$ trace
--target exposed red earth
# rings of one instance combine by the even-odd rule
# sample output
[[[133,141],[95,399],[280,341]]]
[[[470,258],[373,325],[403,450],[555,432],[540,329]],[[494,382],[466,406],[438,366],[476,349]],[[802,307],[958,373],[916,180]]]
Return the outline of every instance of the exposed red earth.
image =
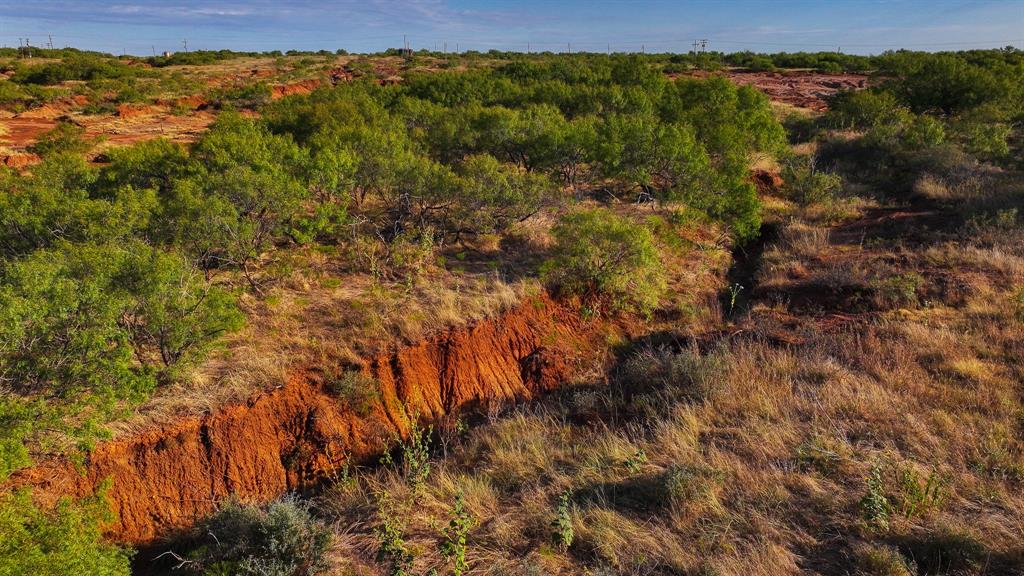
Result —
[[[808,71],[760,72],[730,70],[721,73],[737,84],[752,86],[768,95],[771,100],[810,110],[823,111],[827,109],[827,98],[838,92],[846,90],[859,90],[867,87],[868,75],[846,73],[832,74]],[[712,75],[712,73],[698,72],[693,76],[704,77]],[[669,75],[675,77],[680,75]]]
[[[113,482],[108,495],[119,519],[109,529],[113,539],[136,544],[150,542],[176,528],[188,526],[230,495],[255,502],[316,485],[350,460],[360,461],[379,454],[394,435],[407,436],[414,421],[434,421],[457,410],[484,406],[491,402],[531,398],[554,388],[582,370],[581,357],[597,354],[609,335],[630,328],[605,322],[585,322],[579,317],[579,305],[563,304],[541,294],[498,316],[464,328],[451,329],[413,345],[404,346],[366,360],[361,370],[379,382],[379,392],[362,399],[339,399],[322,367],[298,372],[274,389],[256,395],[244,403],[221,407],[204,416],[187,418],[128,438],[103,443],[90,453],[83,469],[64,458],[49,459],[12,477],[14,485],[31,486],[40,500],[92,493],[106,478]]]
[[[812,72],[786,73],[756,72],[730,73],[730,79],[739,84],[750,85],[765,93],[774,101],[786,103],[799,107],[822,111],[827,108],[826,98],[840,91],[864,89],[867,85],[868,76],[855,74],[825,74]]]

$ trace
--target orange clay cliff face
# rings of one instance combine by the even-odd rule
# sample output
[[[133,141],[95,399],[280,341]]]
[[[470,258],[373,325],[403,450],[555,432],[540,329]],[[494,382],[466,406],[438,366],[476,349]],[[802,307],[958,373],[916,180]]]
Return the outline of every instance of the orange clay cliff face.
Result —
[[[230,495],[254,501],[271,499],[283,493],[310,487],[330,476],[348,459],[356,461],[380,454],[392,437],[408,435],[414,421],[429,422],[463,408],[469,408],[497,400],[525,399],[552,388],[580,372],[580,364],[572,359],[599,355],[599,336],[622,327],[581,320],[575,310],[542,294],[501,315],[464,328],[448,330],[418,344],[383,353],[365,363],[361,371],[379,381],[379,393],[370,392],[358,403],[339,396],[321,371],[298,372],[278,388],[257,395],[244,404],[224,407],[201,417],[193,417],[125,439],[103,443],[89,454],[84,470],[62,460],[44,462],[15,476],[15,484],[32,486],[43,499],[92,493],[106,478],[113,482],[107,494],[119,519],[109,530],[112,539],[140,545],[197,520]]]

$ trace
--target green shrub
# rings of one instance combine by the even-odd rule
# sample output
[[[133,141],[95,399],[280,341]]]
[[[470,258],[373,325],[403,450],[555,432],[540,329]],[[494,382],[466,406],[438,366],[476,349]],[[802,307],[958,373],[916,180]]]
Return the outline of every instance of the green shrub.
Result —
[[[270,86],[264,83],[254,83],[229,88],[219,89],[208,95],[208,99],[212,106],[220,108],[255,109],[266,103],[270,102],[272,93]]]
[[[556,243],[552,258],[543,265],[542,271],[547,280],[559,286],[564,292],[581,295],[587,300],[608,300],[613,309],[634,310],[647,315],[654,310],[667,288],[664,273],[652,232],[644,226],[635,224],[604,209],[578,211],[566,216],[552,229]]]
[[[945,130],[943,123],[939,120],[930,116],[922,115],[918,115],[908,122],[905,128],[902,136],[903,142],[903,146],[909,149],[917,150],[935,147],[943,143],[946,137]]]
[[[835,173],[823,171],[818,168],[816,158],[809,155],[795,156],[787,160],[783,168],[782,177],[785,183],[784,189],[789,197],[803,205],[825,202],[834,199],[836,195],[842,188],[842,177]]]
[[[441,542],[439,548],[442,555],[445,559],[452,563],[452,576],[461,576],[468,568],[468,563],[466,559],[467,536],[474,523],[472,515],[466,510],[464,496],[460,492],[457,496],[451,513],[452,517],[443,533],[445,540]]]
[[[84,139],[85,129],[70,122],[59,122],[56,127],[40,135],[36,142],[27,148],[32,152],[42,157],[65,153],[83,153],[91,149],[92,144]]]
[[[110,78],[124,78],[138,75],[137,69],[130,67],[112,58],[102,58],[89,55],[71,55],[58,62],[51,62],[41,65],[21,67],[12,78],[13,81],[25,84],[52,85],[72,80],[89,81]]]
[[[882,462],[876,462],[870,471],[866,481],[866,491],[859,503],[863,517],[870,527],[886,532],[889,528],[890,516],[893,507],[885,494],[885,481],[883,475]]]
[[[555,512],[555,518],[551,521],[552,539],[553,543],[561,549],[565,550],[571,546],[575,537],[574,530],[570,513],[570,492],[564,492],[560,497]]]
[[[380,524],[374,528],[374,534],[378,544],[377,561],[388,562],[390,568],[389,572],[391,576],[410,576],[410,571],[414,556],[410,551],[404,537],[405,524],[398,513],[393,509],[394,505],[386,492],[378,496],[378,517]]]
[[[554,187],[545,175],[533,173],[525,173],[516,168],[501,164],[494,157],[485,154],[472,156],[466,159],[461,166],[458,205],[456,210],[449,210],[451,222],[447,227],[458,234],[466,232],[473,233],[492,233],[504,231],[511,225],[538,211],[551,194]]]
[[[100,424],[124,414],[126,410],[145,399],[158,383],[174,376],[174,369],[202,357],[220,335],[241,325],[241,316],[230,293],[210,284],[181,257],[134,241],[123,244],[61,244],[60,248],[36,250],[26,257],[8,262],[0,269],[0,372],[10,379],[10,396],[0,396],[0,420],[5,426],[0,435],[0,476],[28,463],[20,443],[48,441],[51,436],[77,441],[82,447],[107,434]]]
[[[24,490],[0,495],[0,574],[12,576],[28,575],[39,576],[129,576],[131,552],[106,542],[102,536],[102,526],[112,519],[112,513],[102,494],[79,501],[63,499],[51,510],[44,510],[35,505],[29,492]]]
[[[871,284],[877,304],[884,308],[896,308],[916,306],[918,302],[917,291],[924,283],[924,278],[918,274],[912,273],[898,274],[881,279],[872,280]]]
[[[215,513],[198,524],[194,530],[199,535],[199,545],[184,556],[188,560],[183,567],[192,572],[206,576],[310,576],[323,573],[327,568],[326,552],[330,541],[330,530],[313,517],[307,504],[293,496],[287,496],[263,506],[249,505],[233,500],[227,502]]]
[[[6,105],[15,104],[24,104],[31,101],[31,95],[16,83],[5,80],[0,80],[0,104]]]
[[[140,244],[127,251],[122,268],[115,281],[117,285],[131,294],[132,303],[123,315],[120,323],[128,332],[137,357],[147,358],[151,356],[166,369],[176,369],[201,359],[221,335],[236,330],[242,326],[245,320],[236,304],[234,295],[221,287],[207,282],[201,272],[193,267],[187,259],[181,255]]]

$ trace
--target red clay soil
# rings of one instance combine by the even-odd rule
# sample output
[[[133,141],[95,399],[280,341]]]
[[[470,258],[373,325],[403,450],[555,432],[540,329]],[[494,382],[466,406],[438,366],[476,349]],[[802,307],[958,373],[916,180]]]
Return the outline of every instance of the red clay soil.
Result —
[[[293,83],[280,85],[275,85],[271,87],[271,99],[274,100],[280,99],[290,95],[301,94],[308,94],[323,84],[322,80],[318,79],[309,79]]]
[[[49,118],[27,117],[18,116],[9,118],[0,118],[0,125],[2,129],[0,133],[0,143],[16,148],[23,148],[33,143],[43,133],[52,129],[57,125],[57,121]]]
[[[413,421],[430,422],[454,411],[476,407],[497,400],[527,399],[561,384],[582,369],[572,358],[594,357],[612,325],[580,320],[577,306],[568,306],[541,295],[499,316],[465,328],[451,329],[420,343],[382,354],[366,362],[362,370],[380,381],[380,392],[355,403],[358,412],[329,388],[328,379],[315,369],[297,373],[276,389],[258,394],[244,404],[224,407],[202,417],[193,417],[128,438],[101,444],[88,457],[84,472],[62,459],[47,461],[15,475],[14,484],[33,487],[37,498],[47,503],[62,495],[80,496],[91,493],[105,478],[113,481],[109,497],[119,517],[109,534],[115,541],[142,544],[196,521],[229,495],[256,502],[318,484],[348,460],[361,461],[380,454],[394,435],[407,435]],[[564,349],[552,350],[551,342],[572,343]]]
[[[828,74],[813,72],[731,72],[728,77],[738,84],[751,85],[768,95],[772,100],[792,105],[797,107],[823,111],[827,109],[827,98],[840,91],[864,89],[867,85],[867,76],[855,74]]]
[[[35,164],[41,161],[40,157],[32,153],[24,153],[17,152],[0,156],[0,164],[9,168],[19,170]]]
[[[759,196],[773,195],[777,195],[781,189],[784,182],[780,174],[766,170],[753,170],[750,176],[750,180],[755,186]]]
[[[88,98],[84,96],[80,95],[71,97],[61,98],[34,108],[25,111],[17,115],[18,118],[28,119],[29,118],[56,119],[83,107],[88,103]]]
[[[827,98],[840,91],[849,90],[859,90],[867,87],[868,76],[848,73],[834,74],[806,71],[766,72],[755,72],[732,70],[721,73],[737,84],[752,86],[768,95],[771,100],[792,105],[797,107],[819,111],[827,110]],[[693,76],[704,77],[711,74],[704,72],[694,72]],[[669,77],[678,77],[673,74]]]
[[[148,116],[160,113],[165,111],[161,107],[146,105],[120,104],[117,108],[116,115],[121,118],[128,118],[142,116]]]

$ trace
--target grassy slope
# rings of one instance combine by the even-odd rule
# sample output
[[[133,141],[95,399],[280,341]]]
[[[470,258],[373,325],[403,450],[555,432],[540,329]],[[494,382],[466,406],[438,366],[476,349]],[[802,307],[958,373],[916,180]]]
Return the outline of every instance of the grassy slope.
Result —
[[[1024,282],[1024,242],[1020,232],[964,223],[958,207],[922,200],[910,206],[867,208],[855,202],[841,207],[800,209],[772,200],[777,239],[766,249],[748,310],[738,314],[716,338],[692,341],[680,336],[672,348],[639,348],[623,355],[609,386],[580,387],[543,404],[518,408],[463,435],[455,432],[421,489],[411,488],[408,467],[387,468],[344,479],[320,498],[337,527],[335,554],[339,573],[375,573],[392,568],[392,559],[379,556],[376,531],[384,522],[401,528],[417,573],[446,566],[439,549],[456,495],[462,493],[474,520],[466,555],[473,573],[775,574],[809,572],[832,574],[912,574],[974,574],[1021,573],[1024,557],[1024,463],[1022,459],[1024,320],[1014,290]],[[567,550],[551,540],[560,495],[567,493],[574,538]]]

